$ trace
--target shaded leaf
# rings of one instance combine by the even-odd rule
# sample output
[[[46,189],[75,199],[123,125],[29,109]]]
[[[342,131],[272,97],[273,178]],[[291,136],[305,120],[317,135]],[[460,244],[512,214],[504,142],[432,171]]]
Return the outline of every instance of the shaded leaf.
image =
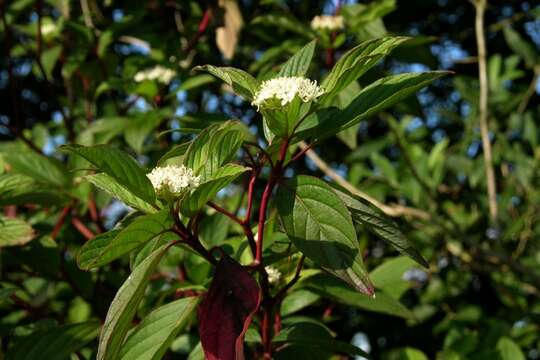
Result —
[[[421,265],[427,268],[429,265],[416,248],[414,248],[393,220],[389,218],[377,208],[362,198],[355,196],[336,186],[332,186],[335,192],[345,204],[349,210],[354,221],[365,226],[371,231],[377,235],[383,240],[387,242],[399,251],[409,256]]]
[[[245,269],[239,264],[224,253],[216,268],[215,275],[209,290],[199,308],[199,332],[206,359],[211,360],[228,360],[243,359],[243,339],[254,314],[258,308],[261,297],[257,283]]]
[[[89,321],[87,322],[60,326],[35,332],[19,341],[11,348],[7,354],[7,359],[14,360],[33,360],[37,359],[58,360],[65,360],[72,353],[80,349],[96,337],[97,337],[100,325],[98,321]]]
[[[282,329],[278,335],[273,338],[272,342],[277,343],[285,343],[325,350],[352,355],[368,357],[370,356],[359,348],[343,341],[335,340],[325,327],[312,322],[299,322]]]
[[[414,314],[398,301],[389,296],[383,291],[378,291],[376,297],[368,297],[361,294],[348,287],[338,280],[326,274],[318,274],[308,278],[302,282],[302,286],[326,298],[336,301],[345,305],[354,307],[369,311],[387,314],[408,319],[414,319]]]
[[[529,68],[532,68],[540,62],[540,55],[531,44],[524,40],[517,31],[516,31],[509,26],[505,26],[503,29],[504,36],[507,44],[515,53],[521,57]]]

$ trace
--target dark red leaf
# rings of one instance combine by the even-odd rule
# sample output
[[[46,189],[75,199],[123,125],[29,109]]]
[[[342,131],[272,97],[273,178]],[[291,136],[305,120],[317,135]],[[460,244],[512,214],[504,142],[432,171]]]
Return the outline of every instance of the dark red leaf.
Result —
[[[215,275],[209,290],[199,308],[199,332],[203,349],[207,360],[244,360],[243,345],[244,335],[248,328],[254,314],[258,309],[261,297],[259,288],[257,283],[246,270],[234,260],[224,253],[222,258],[216,267]]]

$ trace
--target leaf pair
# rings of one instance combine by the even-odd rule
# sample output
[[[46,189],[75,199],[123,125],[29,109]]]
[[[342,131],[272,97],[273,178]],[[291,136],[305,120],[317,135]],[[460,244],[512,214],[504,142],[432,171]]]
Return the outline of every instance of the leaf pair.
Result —
[[[229,163],[234,157],[244,140],[245,136],[245,130],[240,122],[236,121],[228,121],[223,123],[213,125],[202,131],[189,146],[185,156],[184,165],[192,169],[196,175],[201,176],[202,182],[193,192],[189,194],[182,200],[181,207],[181,212],[189,216],[194,214],[200,209],[222,189],[228,185],[240,175],[248,170],[248,168],[235,164]]]
[[[169,246],[165,245],[155,251],[137,266],[118,291],[108,311],[100,336],[97,358],[98,360],[121,359],[130,360],[141,359],[151,359],[156,360],[161,359],[181,329],[185,327],[199,301],[197,297],[192,297],[178,300],[162,306],[156,309],[148,315],[143,320],[125,340],[138,307],[143,297],[151,275],[159,263]]]

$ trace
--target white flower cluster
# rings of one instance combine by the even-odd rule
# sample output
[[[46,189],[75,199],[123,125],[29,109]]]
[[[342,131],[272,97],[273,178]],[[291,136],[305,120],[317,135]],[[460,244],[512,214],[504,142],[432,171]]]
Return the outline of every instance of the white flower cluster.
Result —
[[[320,15],[314,17],[311,22],[311,28],[315,30],[327,30],[332,31],[339,30],[344,28],[344,20],[342,16],[324,15]]]
[[[277,99],[282,107],[293,101],[297,95],[303,102],[311,102],[324,93],[323,89],[318,86],[317,82],[301,77],[279,77],[270,80],[264,81],[255,95],[252,105],[257,106],[258,110],[266,105],[273,99]]]
[[[281,278],[281,274],[279,270],[274,267],[270,266],[266,266],[265,269],[268,275],[268,279],[269,283],[273,284],[278,282]]]
[[[163,84],[167,84],[175,77],[176,73],[175,71],[158,65],[152,68],[137,72],[134,78],[135,82],[141,82],[145,80],[155,80]]]
[[[194,176],[192,170],[182,165],[180,166],[170,165],[163,167],[155,167],[147,176],[151,182],[157,194],[168,195],[180,195],[185,191],[199,186],[200,182],[200,176]]]
[[[51,22],[46,22],[41,25],[41,35],[45,37],[51,34],[56,31],[57,28],[55,24]]]

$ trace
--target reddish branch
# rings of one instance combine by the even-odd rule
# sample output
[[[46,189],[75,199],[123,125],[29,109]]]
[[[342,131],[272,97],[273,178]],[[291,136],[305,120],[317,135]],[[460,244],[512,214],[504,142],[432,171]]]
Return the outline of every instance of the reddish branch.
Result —
[[[254,235],[250,227],[248,222],[242,220],[232,213],[216,204],[213,202],[209,202],[208,205],[220,213],[221,213],[240,225],[242,229],[248,240],[250,248],[253,254],[257,253],[256,252],[256,244],[254,239]]]
[[[64,207],[50,235],[53,240],[55,240],[63,225],[65,221],[66,216],[69,214],[71,210],[71,206],[67,206],[65,207]]]
[[[71,220],[72,225],[88,240],[94,239],[95,235],[78,217],[73,217]]]
[[[188,53],[189,54],[206,30],[209,24],[212,14],[211,9],[207,9],[204,13],[202,18],[199,24],[198,30],[194,37],[192,38],[187,47],[185,50],[186,57]]]

